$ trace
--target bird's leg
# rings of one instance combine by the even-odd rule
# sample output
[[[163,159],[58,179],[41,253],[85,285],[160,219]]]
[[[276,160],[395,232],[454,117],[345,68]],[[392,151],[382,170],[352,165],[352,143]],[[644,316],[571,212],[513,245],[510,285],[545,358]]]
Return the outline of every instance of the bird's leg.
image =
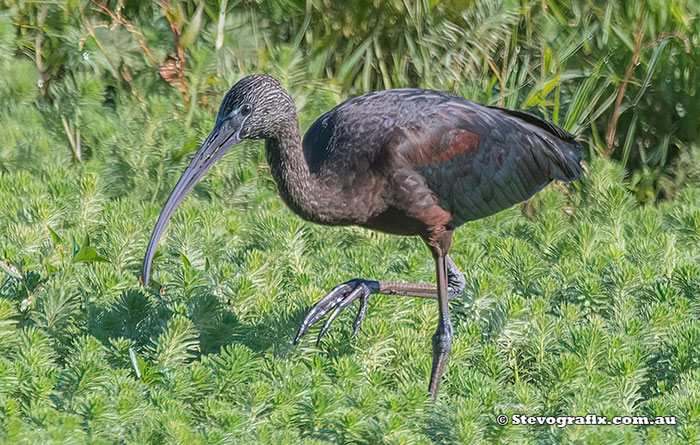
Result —
[[[439,311],[439,319],[436,331],[432,338],[433,352],[433,362],[430,380],[429,389],[431,396],[435,399],[437,396],[442,376],[445,370],[445,366],[450,353],[453,334],[453,330],[450,317],[447,272],[447,253],[451,244],[452,232],[447,232],[438,239],[431,239],[426,241],[435,259],[436,267],[437,284]]]
[[[532,220],[537,212],[537,207],[534,202],[534,197],[522,202],[521,211],[522,215],[526,218]]]
[[[438,291],[437,286],[417,283],[409,283],[382,281],[378,281],[380,290],[376,293],[391,295],[397,295],[426,298],[438,300]],[[462,293],[466,285],[466,281],[464,276],[449,255],[445,256],[447,267],[447,279],[448,296],[451,301]]]
[[[358,311],[354,324],[353,338],[357,333],[366,313],[369,298],[370,294],[379,294],[398,295],[434,299],[438,299],[438,290],[436,286],[417,283],[409,283],[381,281],[356,278],[339,285],[334,288],[324,297],[315,304],[307,314],[300,327],[295,338],[295,343],[299,342],[300,338],[309,330],[311,326],[333,311],[322,328],[317,340],[317,344],[328,330],[333,320],[346,308],[357,299],[360,303]],[[448,296],[451,301],[463,292],[466,282],[464,277],[450,257],[446,254]]]

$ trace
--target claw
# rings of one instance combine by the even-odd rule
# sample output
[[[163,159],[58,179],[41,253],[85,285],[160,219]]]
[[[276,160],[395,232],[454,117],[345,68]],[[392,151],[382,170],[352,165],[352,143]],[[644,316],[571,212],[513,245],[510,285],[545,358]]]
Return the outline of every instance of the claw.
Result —
[[[349,286],[347,283],[342,283],[334,288],[324,297],[315,304],[308,313],[302,322],[295,338],[294,344],[297,344],[302,336],[307,332],[310,327],[325,315],[326,315],[328,311],[336,306],[343,298],[342,296],[338,298],[337,295],[343,291],[346,291]],[[331,307],[326,308],[327,304]]]
[[[369,297],[368,293],[361,296],[360,304],[356,318],[353,324],[353,333],[351,338],[355,338],[358,332],[365,315],[367,309],[367,305]]]
[[[353,327],[353,333],[352,337],[354,338],[358,331],[367,309],[369,295],[376,293],[379,289],[379,283],[371,280],[353,279],[334,288],[311,308],[303,320],[295,337],[294,344],[298,344],[302,336],[306,334],[312,325],[328,314],[333,311],[324,324],[317,339],[317,346],[322,338],[328,331],[333,320],[346,308],[357,299],[359,299],[359,309]]]
[[[319,334],[316,344],[319,345],[324,334],[326,334],[330,327],[330,325],[337,316],[358,297],[358,294],[363,293],[368,291],[364,285],[360,285],[350,292],[341,303],[336,306],[335,309],[328,318]]]

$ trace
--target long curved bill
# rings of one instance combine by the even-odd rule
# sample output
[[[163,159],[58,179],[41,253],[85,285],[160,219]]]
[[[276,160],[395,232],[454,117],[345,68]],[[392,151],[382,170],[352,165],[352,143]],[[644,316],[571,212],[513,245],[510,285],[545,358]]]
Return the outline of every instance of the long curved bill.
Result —
[[[148,285],[150,276],[151,264],[159,241],[170,218],[182,200],[207,171],[234,145],[240,142],[239,132],[235,120],[231,119],[222,122],[218,121],[214,128],[181,176],[166,202],[154,228],[148,245],[142,268],[142,285]]]

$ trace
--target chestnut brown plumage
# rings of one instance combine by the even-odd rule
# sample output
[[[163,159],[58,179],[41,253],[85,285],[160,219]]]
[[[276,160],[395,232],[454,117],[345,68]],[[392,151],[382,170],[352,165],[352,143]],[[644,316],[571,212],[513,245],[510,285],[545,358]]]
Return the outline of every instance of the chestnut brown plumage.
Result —
[[[367,308],[369,295],[378,293],[438,299],[439,321],[433,340],[433,364],[428,391],[436,397],[452,341],[449,301],[461,293],[465,285],[464,277],[448,255],[454,230],[465,222],[489,216],[529,198],[555,179],[566,181],[576,180],[580,172],[581,148],[571,134],[552,124],[524,112],[480,105],[446,93],[416,89],[401,89],[373,92],[338,105],[314,122],[301,141],[294,102],[278,81],[268,75],[250,75],[237,82],[224,97],[213,130],[184,172],[167,201],[153,231],[143,264],[142,281],[148,284],[152,258],[167,221],[186,194],[211,166],[233,145],[245,139],[264,139],[267,159],[282,199],[297,214],[308,221],[328,225],[355,225],[392,234],[421,237],[432,254],[436,266],[437,286],[381,281],[355,278],[339,285],[313,306],[302,322],[295,339],[295,343],[318,321],[330,313],[318,337],[318,342],[340,312],[355,301],[360,301],[353,336],[357,333]]]

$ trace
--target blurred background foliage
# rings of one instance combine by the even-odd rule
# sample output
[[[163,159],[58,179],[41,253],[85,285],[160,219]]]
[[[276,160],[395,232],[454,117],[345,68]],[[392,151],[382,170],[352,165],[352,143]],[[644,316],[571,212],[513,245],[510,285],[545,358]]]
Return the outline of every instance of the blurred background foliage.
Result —
[[[10,143],[0,149],[0,170],[12,164],[32,169],[32,150],[63,158],[66,152],[56,153],[56,142],[62,142],[77,163],[92,156],[107,158],[114,168],[131,162],[110,151],[93,153],[97,143],[115,136],[120,127],[115,117],[124,102],[136,102],[145,110],[151,97],[167,97],[165,106],[182,121],[183,145],[171,155],[176,159],[195,146],[197,125],[211,115],[224,91],[242,75],[262,71],[277,76],[293,94],[300,109],[320,111],[348,97],[379,88],[422,87],[449,91],[479,102],[529,110],[569,129],[588,143],[589,155],[618,158],[628,170],[629,185],[641,202],[675,196],[683,179],[694,175],[700,135],[699,69],[700,3],[690,0],[608,1],[600,0],[351,0],[340,2],[327,0],[101,1],[3,1],[0,16],[0,52],[2,75],[0,91],[12,112],[2,117],[5,125],[25,113],[41,123],[56,140],[18,150]],[[304,126],[316,116],[301,113]]]

